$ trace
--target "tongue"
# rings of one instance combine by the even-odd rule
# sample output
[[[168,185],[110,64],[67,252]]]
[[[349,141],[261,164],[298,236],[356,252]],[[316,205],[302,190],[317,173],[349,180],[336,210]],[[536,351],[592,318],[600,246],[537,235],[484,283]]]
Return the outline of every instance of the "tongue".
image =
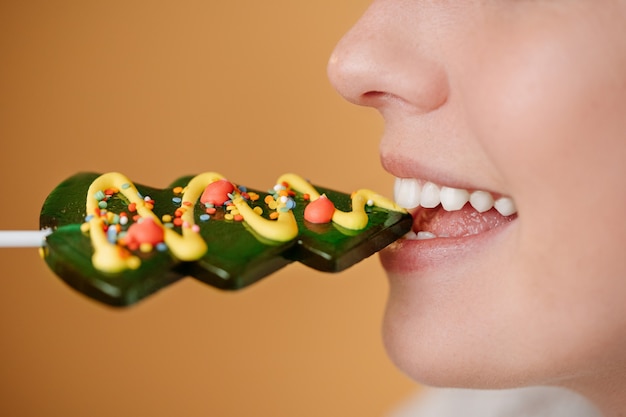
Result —
[[[438,237],[462,237],[482,233],[509,222],[517,216],[515,215],[505,217],[493,209],[483,213],[479,213],[467,203],[461,210],[449,212],[444,210],[441,206],[431,209],[420,208],[414,216],[415,219],[413,228],[414,232],[429,232]]]

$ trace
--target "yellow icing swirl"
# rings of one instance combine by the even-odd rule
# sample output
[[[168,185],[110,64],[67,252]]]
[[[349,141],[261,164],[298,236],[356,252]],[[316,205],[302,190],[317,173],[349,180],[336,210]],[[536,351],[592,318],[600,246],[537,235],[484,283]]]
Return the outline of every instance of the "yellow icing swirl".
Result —
[[[137,269],[141,263],[140,259],[121,246],[108,240],[104,227],[104,221],[100,213],[99,201],[96,194],[110,188],[124,195],[130,204],[134,202],[138,214],[143,218],[152,218],[157,225],[162,228],[164,235],[163,239],[173,256],[182,261],[194,261],[200,259],[207,251],[207,244],[195,228],[194,208],[206,187],[214,182],[225,179],[222,175],[212,172],[202,173],[192,178],[183,190],[180,206],[185,208],[181,215],[182,225],[182,234],[163,226],[160,220],[141,196],[133,183],[125,176],[116,172],[102,174],[92,182],[87,192],[86,209],[89,217],[88,228],[94,250],[92,261],[95,268],[108,273],[116,273],[128,269]],[[256,233],[269,240],[280,242],[287,242],[297,237],[299,232],[297,222],[292,210],[288,209],[279,197],[276,201],[277,218],[274,220],[265,218],[250,207],[239,191],[234,191],[232,201],[245,221]],[[368,223],[368,216],[364,207],[369,204],[394,211],[406,212],[391,201],[370,190],[362,189],[352,194],[352,211],[346,212],[336,209],[331,220],[346,229],[355,230],[364,229]],[[280,176],[277,182],[288,184],[289,188],[302,194],[308,194],[311,201],[318,199],[321,195],[308,181],[298,175],[290,173]]]
[[[364,229],[367,225],[369,219],[364,207],[370,202],[377,207],[399,212],[405,212],[407,211],[390,200],[368,189],[362,189],[352,193],[352,212],[346,212],[336,209],[331,221],[347,229],[354,230],[359,230]],[[306,180],[297,174],[289,173],[281,176],[278,180],[279,183],[285,182],[294,190],[304,194],[309,194],[311,202],[317,200],[320,196],[319,192]]]
[[[104,174],[93,181],[88,190],[86,205],[87,214],[91,215],[99,211],[98,200],[94,195],[99,191],[112,188],[117,190],[125,196],[130,203],[135,203],[137,212],[141,217],[151,217],[156,224],[163,228],[165,242],[174,256],[183,261],[194,261],[206,254],[207,246],[201,235],[193,230],[194,220],[194,205],[199,198],[206,185],[223,178],[220,174],[210,172],[201,174],[193,178],[186,187],[182,196],[182,205],[188,205],[188,209],[180,216],[187,226],[182,228],[182,235],[168,228],[164,228],[160,220],[147,205],[132,182],[122,174],[114,172]],[[104,272],[113,273],[120,272],[126,269],[137,269],[140,265],[140,260],[118,245],[114,243],[109,242],[104,231],[102,218],[95,214],[89,221],[89,229],[94,252],[92,262],[95,268]]]
[[[278,216],[276,220],[267,219],[256,213],[246,202],[240,195],[236,195],[233,200],[233,203],[237,208],[247,224],[256,232],[267,239],[280,242],[287,242],[297,237],[298,233],[298,224],[292,211],[282,211],[279,206]]]

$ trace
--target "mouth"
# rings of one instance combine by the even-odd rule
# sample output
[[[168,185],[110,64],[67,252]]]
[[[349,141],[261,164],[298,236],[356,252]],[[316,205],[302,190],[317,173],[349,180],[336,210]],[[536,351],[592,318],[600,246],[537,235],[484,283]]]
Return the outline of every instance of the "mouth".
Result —
[[[380,252],[380,258],[384,268],[389,273],[403,275],[434,268],[451,267],[459,262],[463,263],[467,257],[474,258],[484,249],[498,247],[503,241],[500,237],[507,236],[503,232],[509,229],[508,225],[516,223],[517,212],[514,200],[506,195],[475,189],[462,189],[445,186],[422,180],[403,178],[397,178],[394,189],[395,203],[406,209],[414,218],[412,230],[403,237]]]
[[[463,238],[482,234],[509,223],[517,218],[517,211],[515,203],[511,197],[482,190],[471,190],[442,186],[428,181],[410,178],[396,178],[394,188],[394,198],[397,204],[411,213],[414,219],[412,231],[404,237],[408,240],[421,240]]]

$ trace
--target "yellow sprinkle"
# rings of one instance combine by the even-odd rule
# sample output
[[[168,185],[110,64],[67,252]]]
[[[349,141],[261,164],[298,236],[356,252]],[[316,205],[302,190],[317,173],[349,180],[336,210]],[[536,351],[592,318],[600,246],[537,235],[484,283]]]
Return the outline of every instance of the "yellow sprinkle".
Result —
[[[139,248],[142,253],[148,253],[152,251],[153,249],[153,245],[149,243],[142,243]]]
[[[162,222],[165,223],[171,223],[172,219],[172,216],[168,214],[166,214],[162,216]]]
[[[127,260],[127,263],[126,263],[129,268],[134,270],[139,268],[141,266],[141,262],[140,259],[134,256]]]
[[[234,216],[230,213],[228,213],[224,215],[224,218],[227,220],[233,220],[234,218]]]
[[[257,207],[254,207],[253,211],[259,215],[262,215],[263,213],[263,209],[259,206],[255,206]]]
[[[272,200],[268,205],[271,210],[275,210],[276,209],[278,205],[276,201],[272,199]]]

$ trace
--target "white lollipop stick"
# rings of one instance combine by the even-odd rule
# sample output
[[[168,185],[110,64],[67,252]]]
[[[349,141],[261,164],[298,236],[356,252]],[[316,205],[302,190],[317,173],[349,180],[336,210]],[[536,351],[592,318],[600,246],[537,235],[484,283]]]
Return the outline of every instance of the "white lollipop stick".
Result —
[[[0,248],[19,247],[42,247],[46,236],[53,232],[49,229],[42,229],[44,230],[32,231],[0,231]]]

